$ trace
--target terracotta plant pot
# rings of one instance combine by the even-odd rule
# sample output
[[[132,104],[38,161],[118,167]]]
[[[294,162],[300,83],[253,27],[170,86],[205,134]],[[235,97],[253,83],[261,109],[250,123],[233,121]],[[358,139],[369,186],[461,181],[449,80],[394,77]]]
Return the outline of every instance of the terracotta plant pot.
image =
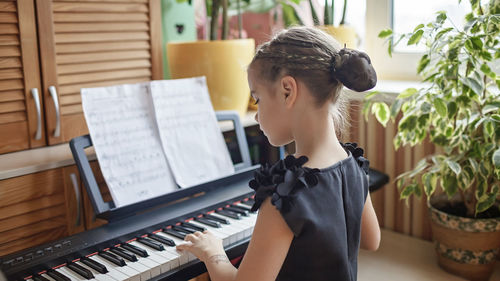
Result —
[[[167,53],[171,77],[175,79],[199,76],[206,76],[212,104],[215,110],[237,110],[242,118],[247,110],[250,93],[248,85],[246,70],[255,52],[255,44],[253,39],[239,39],[235,40],[183,42],[167,43]]]
[[[469,280],[480,281],[485,281],[489,279],[494,269],[495,262],[500,249],[500,218],[482,219],[475,219],[455,216],[441,211],[428,204],[431,218],[431,227],[436,251],[438,258],[438,264],[446,271],[456,275],[461,276]]]
[[[347,47],[352,49],[356,49],[358,46],[359,38],[354,28],[350,26],[346,25],[334,26],[329,25],[325,26],[321,26],[321,30],[322,29],[326,32],[334,37],[339,43],[339,44],[343,47],[345,43]]]

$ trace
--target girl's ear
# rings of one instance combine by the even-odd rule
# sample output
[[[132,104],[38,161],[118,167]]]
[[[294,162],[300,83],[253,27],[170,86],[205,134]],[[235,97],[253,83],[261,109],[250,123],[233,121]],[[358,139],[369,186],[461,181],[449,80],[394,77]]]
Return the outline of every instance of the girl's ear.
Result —
[[[294,104],[297,98],[297,89],[298,91],[297,83],[296,79],[293,77],[288,75],[281,78],[279,88],[280,86],[280,97],[284,102],[284,103],[287,108],[291,108]]]

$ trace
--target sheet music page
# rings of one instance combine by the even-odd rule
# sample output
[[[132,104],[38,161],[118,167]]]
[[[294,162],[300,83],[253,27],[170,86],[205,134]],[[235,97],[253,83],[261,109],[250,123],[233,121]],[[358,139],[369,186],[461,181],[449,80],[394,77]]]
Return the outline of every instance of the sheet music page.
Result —
[[[176,181],[182,187],[189,187],[234,173],[234,167],[211,104],[205,77],[157,81],[151,81],[151,92],[162,145]]]
[[[105,87],[81,89],[81,94],[84,113],[103,175],[107,183],[115,205],[119,207],[152,198],[178,189],[175,183],[162,148],[156,126],[153,108],[149,88],[149,83]]]

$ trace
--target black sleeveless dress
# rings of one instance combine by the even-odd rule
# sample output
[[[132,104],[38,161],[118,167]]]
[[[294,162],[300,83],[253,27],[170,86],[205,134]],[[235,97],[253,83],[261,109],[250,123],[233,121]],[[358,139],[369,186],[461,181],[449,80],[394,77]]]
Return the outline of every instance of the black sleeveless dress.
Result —
[[[287,255],[276,280],[311,280],[315,281],[326,280],[353,281],[357,280],[357,259],[360,240],[360,231],[361,217],[368,190],[368,180],[367,176],[369,163],[363,156],[363,150],[354,143],[347,143],[342,145],[349,156],[345,159],[329,167],[322,169],[313,169],[303,166],[307,161],[307,157],[303,156],[299,158],[289,155],[284,160],[280,160],[271,166],[265,165],[255,172],[255,178],[249,184],[256,192],[253,210],[257,210],[265,199],[270,195],[272,204],[278,209],[294,235]]]

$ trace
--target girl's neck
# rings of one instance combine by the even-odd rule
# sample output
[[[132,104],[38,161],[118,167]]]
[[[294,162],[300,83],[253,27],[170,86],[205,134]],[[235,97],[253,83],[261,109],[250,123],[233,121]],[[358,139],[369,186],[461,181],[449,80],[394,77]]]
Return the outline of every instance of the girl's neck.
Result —
[[[327,109],[317,111],[304,111],[296,122],[295,130],[296,134],[294,133],[296,157],[307,156],[310,160],[304,165],[313,168],[323,168],[328,167],[341,160],[346,158],[347,154],[340,144],[335,132],[333,121]]]

